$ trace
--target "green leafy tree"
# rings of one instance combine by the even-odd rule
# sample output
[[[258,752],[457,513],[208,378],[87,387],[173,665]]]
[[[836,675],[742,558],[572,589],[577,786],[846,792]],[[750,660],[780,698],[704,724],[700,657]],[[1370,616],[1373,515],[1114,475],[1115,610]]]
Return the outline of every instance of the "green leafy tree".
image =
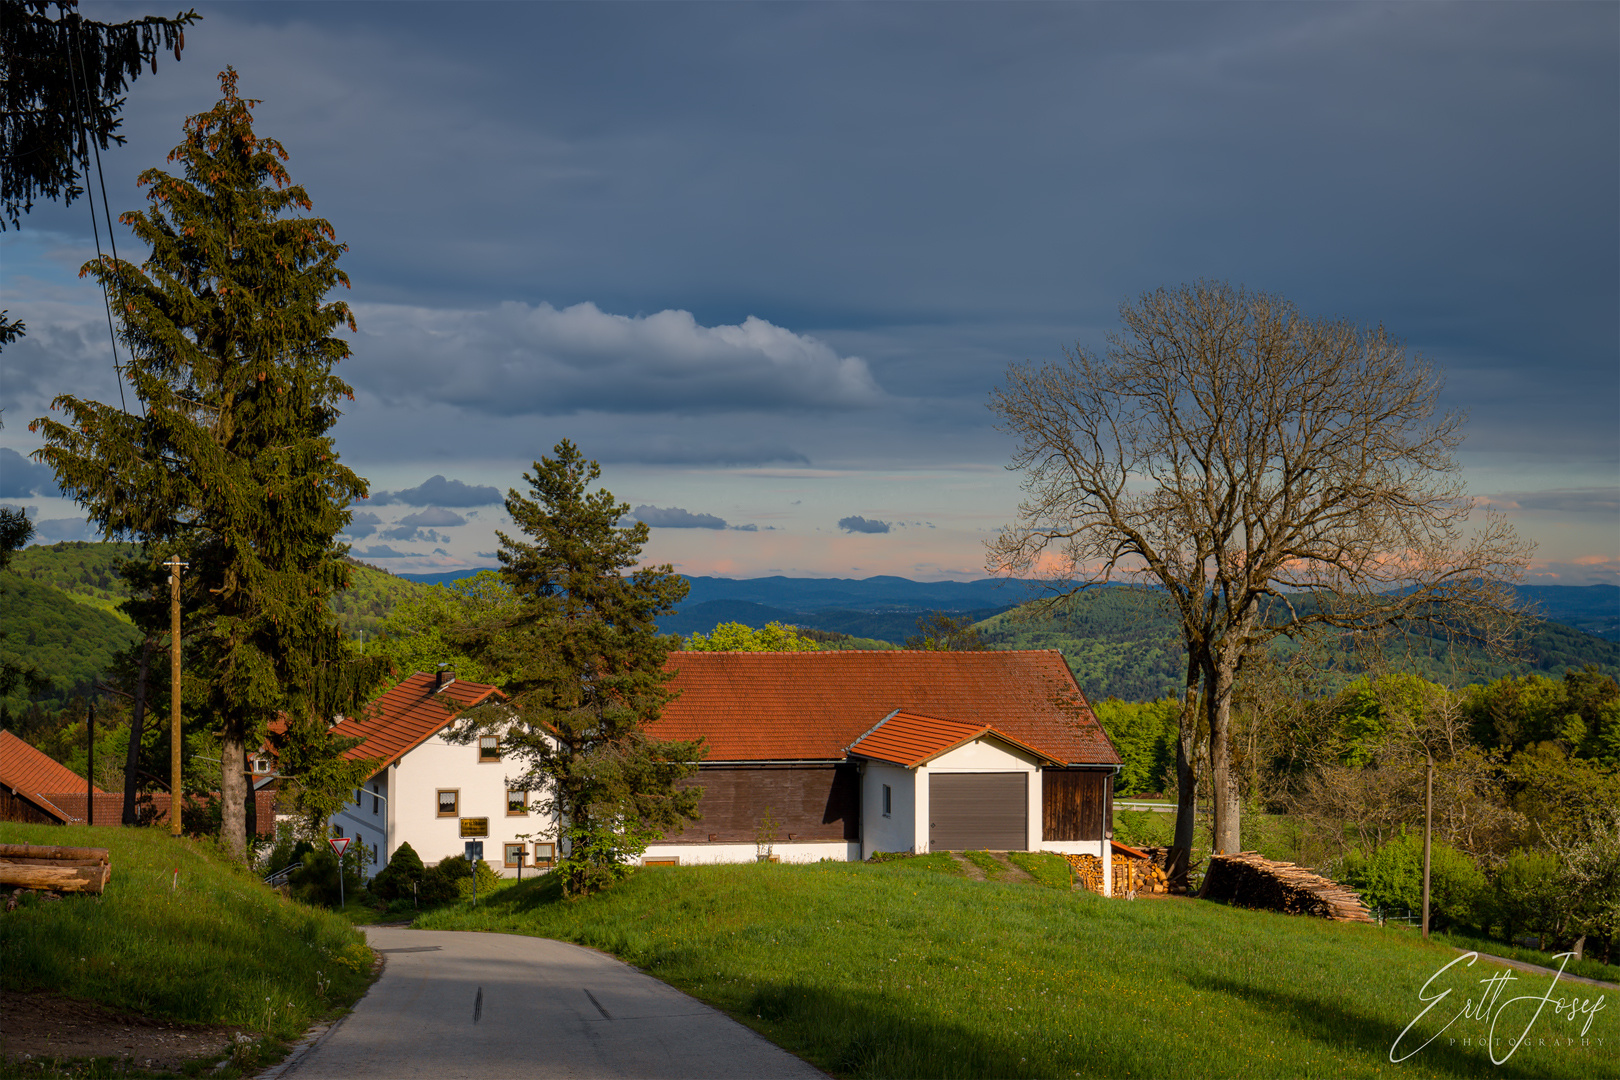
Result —
[[[774,620],[758,630],[737,622],[720,623],[708,636],[695,632],[686,641],[685,648],[692,651],[801,652],[818,651],[819,647],[815,641],[798,633],[796,628]]]
[[[387,663],[394,678],[404,678],[417,671],[432,672],[445,663],[462,679],[504,685],[504,672],[488,667],[459,644],[471,629],[482,623],[513,616],[518,606],[514,592],[497,571],[487,570],[447,585],[435,586],[400,602],[378,628],[376,634],[365,645],[365,653]]]
[[[345,303],[325,301],[329,289],[348,280],[336,263],[344,249],[325,220],[297,215],[311,207],[308,193],[288,178],[282,145],[253,132],[253,101],[238,97],[234,70],[220,74],[223,97],[212,110],[187,120],[184,140],[169,156],[184,167],[181,177],[154,168],[141,174],[151,207],[122,217],[150,252],[142,266],[108,259],[85,266],[108,287],[130,355],[129,377],[142,407],[138,414],[65,394],[52,403],[69,418],[34,422],[47,444],[37,455],[55,468],[59,483],[110,536],[134,538],[191,563],[184,577],[188,668],[200,678],[200,710],[221,733],[222,840],[238,859],[246,855],[244,758],[279,712],[304,722],[353,706],[374,679],[376,665],[356,663],[329,610],[328,598],[347,584],[348,568],[334,538],[350,520],[349,503],[367,493],[364,481],[339,463],[329,432],[351,390],[332,370],[350,349],[333,331],[354,322]]]
[[[1154,793],[1163,789],[1167,776],[1173,776],[1181,704],[1177,699],[1169,698],[1154,702],[1135,703],[1109,698],[1094,704],[1093,711],[1121,755],[1123,765],[1115,786],[1117,793],[1123,795]]]
[[[569,895],[589,893],[615,880],[651,840],[696,816],[701,790],[678,783],[694,773],[704,750],[702,742],[659,742],[644,731],[670,697],[664,665],[671,642],[657,633],[656,619],[684,599],[688,584],[668,566],[637,568],[649,527],[617,525],[630,509],[604,490],[589,491],[601,471],[566,439],[528,475],[529,497],[510,490],[504,506],[525,540],[499,533],[502,575],[517,597],[517,612],[489,622],[464,639],[468,652],[488,668],[504,672],[510,711],[492,708],[474,722],[503,729],[506,747],[529,767],[518,786],[539,792],[562,824],[566,853],[556,868]]]
[[[971,616],[953,618],[941,612],[935,612],[917,620],[918,635],[906,638],[905,646],[909,649],[940,651],[969,651],[984,649],[980,631],[974,626]]]

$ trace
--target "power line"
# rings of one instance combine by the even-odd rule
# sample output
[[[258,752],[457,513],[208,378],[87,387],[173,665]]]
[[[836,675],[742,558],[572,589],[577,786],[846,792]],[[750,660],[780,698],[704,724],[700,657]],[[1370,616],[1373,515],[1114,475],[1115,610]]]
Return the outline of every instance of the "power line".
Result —
[[[84,61],[78,33],[78,22],[76,17],[70,25],[70,37],[68,43],[68,64],[76,114],[79,119],[80,138],[94,154],[99,176],[101,172],[99,145],[90,130],[86,115],[89,111],[90,92],[88,71]],[[103,274],[98,276],[101,283],[115,373],[118,384],[121,411],[127,414],[127,402],[125,398],[122,369],[119,360],[108,289],[105,278],[106,267],[99,237],[99,224],[96,216],[93,190],[86,175],[85,194],[90,213],[98,264],[102,264]],[[109,242],[113,244],[115,262],[117,258],[103,176],[101,183],[104,214],[108,217]],[[74,53],[78,53],[78,69],[74,64]],[[82,84],[83,90],[83,105],[81,106],[80,88]]]

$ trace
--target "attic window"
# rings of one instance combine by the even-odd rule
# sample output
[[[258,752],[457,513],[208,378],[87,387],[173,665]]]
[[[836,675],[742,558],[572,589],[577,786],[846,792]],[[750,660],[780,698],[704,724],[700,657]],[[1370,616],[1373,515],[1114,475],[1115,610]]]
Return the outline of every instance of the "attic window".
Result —
[[[500,761],[499,737],[495,735],[489,734],[479,736],[479,760],[483,762]]]
[[[884,784],[882,787],[882,814],[885,818],[891,816],[892,804],[892,793],[890,785]]]

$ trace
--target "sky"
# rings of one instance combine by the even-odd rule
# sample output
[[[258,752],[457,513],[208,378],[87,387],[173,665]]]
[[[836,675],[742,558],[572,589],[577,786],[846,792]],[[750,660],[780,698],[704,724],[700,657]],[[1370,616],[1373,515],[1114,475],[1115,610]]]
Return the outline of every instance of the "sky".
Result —
[[[1011,363],[1061,360],[1065,347],[1104,350],[1121,306],[1158,287],[1214,278],[1288,298],[1305,314],[1383,326],[1447,373],[1442,407],[1469,414],[1460,460],[1469,492],[1538,544],[1528,580],[1544,584],[1620,583],[1620,7],[1612,4],[404,4],[201,4],[180,64],[167,57],[129,89],[123,145],[102,159],[113,214],[145,205],[134,178],[180,141],[183,118],[213,106],[227,64],[257,106],[255,130],[285,144],[289,170],[342,240],[358,329],[340,372],[357,394],[333,432],[342,459],[372,485],[348,535],[357,557],[401,573],[494,565],[504,494],[564,437],[602,464],[602,484],[652,527],[646,557],[693,575],[967,579],[985,576],[985,543],[1017,518],[1021,482],[987,401]],[[30,454],[40,443],[26,428],[60,392],[118,401],[103,298],[77,268],[94,254],[87,203],[41,205],[0,238],[0,301],[29,333],[0,356],[0,500],[30,508],[41,542],[96,537]],[[147,4],[85,3],[86,15],[106,21],[171,10]],[[121,256],[140,255],[120,225]]]

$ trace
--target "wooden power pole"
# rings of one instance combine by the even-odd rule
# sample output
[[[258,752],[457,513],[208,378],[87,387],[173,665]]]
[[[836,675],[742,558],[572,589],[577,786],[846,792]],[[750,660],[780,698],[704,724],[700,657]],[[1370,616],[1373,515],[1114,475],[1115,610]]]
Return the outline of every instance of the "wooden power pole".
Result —
[[[1427,758],[1425,812],[1425,826],[1423,846],[1422,917],[1422,938],[1429,938],[1430,920],[1431,847],[1432,825],[1432,800],[1433,762],[1432,753]]]
[[[181,629],[180,572],[190,564],[180,561],[176,554],[166,565],[170,567],[171,631],[171,769],[170,802],[171,835],[176,838],[181,837],[183,792],[182,786],[181,663]]]

